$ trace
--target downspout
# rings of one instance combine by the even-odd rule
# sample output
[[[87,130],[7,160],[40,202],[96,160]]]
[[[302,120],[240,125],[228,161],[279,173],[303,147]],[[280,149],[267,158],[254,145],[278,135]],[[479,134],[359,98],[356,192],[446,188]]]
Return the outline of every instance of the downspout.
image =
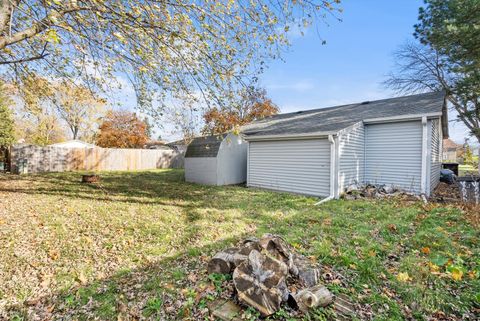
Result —
[[[422,120],[422,149],[421,162],[422,160],[421,169],[421,194],[427,195],[427,173],[428,151],[428,138],[427,117],[423,115]]]
[[[319,205],[335,198],[335,184],[336,162],[336,146],[335,141],[333,135],[328,135],[328,139],[331,145],[330,146],[330,195],[316,203],[315,204],[315,205]]]

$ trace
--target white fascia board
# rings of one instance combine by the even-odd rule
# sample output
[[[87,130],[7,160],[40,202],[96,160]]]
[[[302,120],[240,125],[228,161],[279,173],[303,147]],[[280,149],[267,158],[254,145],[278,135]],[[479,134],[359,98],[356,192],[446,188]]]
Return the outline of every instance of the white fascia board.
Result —
[[[328,138],[329,135],[335,135],[339,132],[334,131],[336,132],[320,132],[307,134],[303,134],[281,135],[273,135],[253,136],[249,136],[245,135],[245,140],[250,141],[258,141],[281,140],[292,140],[305,139],[309,139]]]
[[[432,118],[441,117],[443,113],[439,112],[437,113],[415,114],[396,116],[388,117],[384,117],[365,119],[363,122],[367,124],[370,123],[374,123],[393,122],[401,121],[416,120],[420,120],[424,117],[428,118]]]

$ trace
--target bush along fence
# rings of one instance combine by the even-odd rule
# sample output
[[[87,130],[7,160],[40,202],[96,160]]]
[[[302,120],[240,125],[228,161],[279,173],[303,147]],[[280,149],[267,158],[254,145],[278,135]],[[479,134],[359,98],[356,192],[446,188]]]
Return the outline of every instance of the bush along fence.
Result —
[[[125,149],[103,148],[98,147],[92,148],[70,148],[49,146],[43,147],[31,145],[21,145],[12,147],[11,156],[12,173],[30,173],[53,172],[76,171],[103,171],[126,170],[140,170],[164,168],[183,168],[184,161],[184,157],[182,153],[172,150],[140,149]]]

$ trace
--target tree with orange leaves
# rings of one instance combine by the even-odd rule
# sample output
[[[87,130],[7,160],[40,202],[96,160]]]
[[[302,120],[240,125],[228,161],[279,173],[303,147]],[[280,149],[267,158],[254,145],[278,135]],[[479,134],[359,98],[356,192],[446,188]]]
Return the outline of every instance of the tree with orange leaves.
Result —
[[[242,96],[241,103],[233,107],[217,108],[210,108],[203,116],[205,123],[202,133],[211,135],[224,133],[235,129],[250,122],[273,115],[278,114],[279,108],[267,97],[266,90],[252,87],[248,87]]]
[[[135,113],[124,111],[115,111],[111,110],[107,114],[99,128],[99,134],[96,141],[96,144],[101,147],[126,148],[142,148],[148,140],[147,129],[147,124],[136,116]]]

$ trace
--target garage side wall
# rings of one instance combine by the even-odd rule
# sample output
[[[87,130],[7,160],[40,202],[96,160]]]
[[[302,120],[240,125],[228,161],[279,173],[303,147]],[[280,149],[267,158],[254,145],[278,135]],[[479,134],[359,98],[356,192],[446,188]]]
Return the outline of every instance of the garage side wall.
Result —
[[[365,164],[365,130],[363,124],[361,123],[339,135],[339,188],[341,194],[349,186],[353,184],[363,184],[365,176],[364,174]]]
[[[369,124],[365,125],[365,178],[366,183],[380,184],[384,184],[397,187],[417,193],[421,192],[422,149],[422,121],[414,121],[396,122],[376,124]]]
[[[185,159],[185,180],[188,182],[211,185],[217,185],[217,157],[190,157]]]
[[[217,185],[225,185],[238,184],[246,182],[247,170],[247,153],[248,143],[239,136],[234,134],[230,134],[225,137],[220,146],[217,157]]]
[[[258,187],[307,195],[320,196],[324,197],[330,195],[330,151],[331,145],[327,138],[323,139],[303,139],[272,141],[249,141],[248,164],[248,180],[247,185],[251,187]]]

